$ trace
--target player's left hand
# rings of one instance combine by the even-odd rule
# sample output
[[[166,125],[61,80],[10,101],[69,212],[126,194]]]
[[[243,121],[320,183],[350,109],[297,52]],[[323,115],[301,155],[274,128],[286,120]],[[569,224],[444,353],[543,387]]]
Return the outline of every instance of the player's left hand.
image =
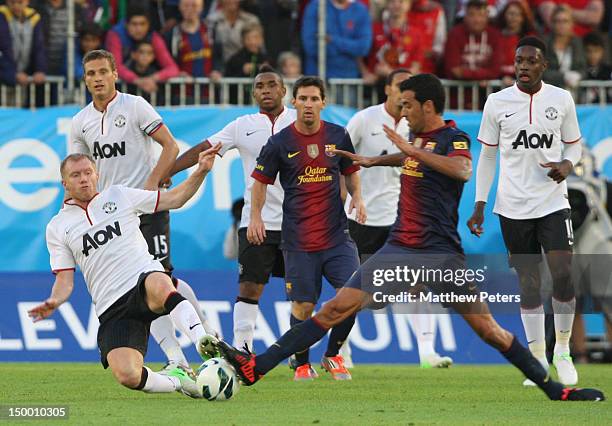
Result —
[[[409,141],[405,139],[400,135],[393,129],[386,125],[383,125],[383,129],[385,133],[389,140],[402,152],[408,156],[414,155],[416,149]]]
[[[352,197],[349,206],[348,213],[351,214],[355,209],[356,213],[355,218],[357,222],[361,224],[365,224],[367,217],[366,209],[362,199],[358,198]]]
[[[199,153],[198,164],[198,171],[203,172],[207,172],[211,170],[214,164],[215,158],[217,154],[220,150],[222,146],[221,141],[206,150]]]
[[[572,163],[568,160],[564,160],[560,162],[554,162],[540,163],[540,166],[546,168],[551,168],[547,175],[549,177],[559,184],[564,181],[571,172],[573,168]]]
[[[34,322],[37,322],[44,319],[48,317],[56,310],[59,305],[58,301],[54,298],[48,298],[45,302],[35,307],[28,311],[28,315],[32,318]]]

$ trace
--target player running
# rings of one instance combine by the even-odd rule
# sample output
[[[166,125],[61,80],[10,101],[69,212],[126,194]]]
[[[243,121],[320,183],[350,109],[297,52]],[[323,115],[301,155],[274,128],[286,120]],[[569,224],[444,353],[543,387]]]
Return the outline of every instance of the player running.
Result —
[[[478,237],[483,233],[484,209],[496,170],[496,157],[499,149],[501,158],[501,168],[494,211],[499,217],[503,238],[509,254],[509,264],[517,270],[521,293],[521,316],[530,350],[547,371],[549,367],[546,352],[544,313],[540,292],[539,264],[542,260],[541,251],[544,250],[553,282],[552,303],[556,336],[553,361],[560,382],[566,385],[575,385],[579,379],[570,354],[569,342],[572,330],[576,302],[571,277],[571,268],[573,236],[567,187],[565,180],[581,157],[580,131],[573,99],[569,92],[542,82],[542,76],[547,66],[545,44],[536,37],[526,37],[519,41],[515,56],[516,84],[489,96],[486,102],[478,138],[482,145],[477,174],[474,212],[468,223],[469,230]],[[531,380],[525,380],[524,385],[535,386]]]
[[[147,244],[140,230],[139,215],[179,208],[194,195],[212,166],[220,144],[200,154],[198,169],[182,184],[167,192],[151,191],[112,185],[98,193],[98,175],[93,158],[85,154],[71,154],[62,161],[60,171],[64,188],[72,197],[65,201],[59,213],[52,218],[47,227],[46,236],[52,270],[56,276],[50,297],[43,303],[28,312],[35,322],[46,318],[68,299],[73,290],[75,266],[80,266],[100,323],[97,340],[104,369],[110,367],[116,380],[128,388],[152,393],[180,391],[191,397],[200,397],[195,381],[178,367],[164,375],[154,372],[142,365],[146,352],[151,321],[164,316],[170,316],[179,329],[195,344],[199,353],[205,358],[205,330],[194,307],[176,291],[169,274],[165,272],[162,264],[149,253]]]
[[[368,208],[368,216],[365,223],[361,224],[354,220],[354,214],[349,216],[349,226],[350,234],[357,246],[362,263],[384,246],[397,215],[397,207],[400,190],[401,167],[385,167],[383,168],[365,168],[360,171],[361,191],[364,203]],[[347,125],[356,153],[361,156],[369,157],[396,153],[400,152],[383,131],[383,125],[393,128],[402,138],[409,139],[410,130],[406,119],[402,116],[401,93],[399,89],[400,83],[413,75],[407,69],[397,68],[388,75],[385,87],[387,98],[384,103],[367,108],[354,115]],[[442,357],[434,350],[435,330],[434,317],[431,313],[431,304],[425,300],[407,305],[409,321],[416,337],[421,368],[445,368],[452,365],[452,359],[447,356]]]
[[[234,347],[253,349],[253,335],[259,310],[259,300],[271,275],[279,277],[284,277],[283,257],[280,250],[283,192],[279,182],[268,186],[266,194],[267,202],[262,212],[262,217],[266,231],[266,238],[261,245],[251,244],[247,239],[247,229],[250,220],[251,200],[251,192],[254,180],[250,175],[256,164],[256,158],[270,136],[276,134],[296,120],[295,110],[283,107],[283,101],[286,91],[282,78],[273,68],[264,66],[256,76],[253,83],[253,96],[260,112],[242,116],[228,124],[220,131],[190,149],[177,159],[171,173],[173,175],[197,163],[199,153],[209,148],[211,144],[222,142],[223,146],[219,155],[223,155],[231,149],[237,149],[242,161],[245,184],[244,198],[245,202],[238,231],[239,239],[238,257],[239,265],[239,290],[233,312],[234,328]]]
[[[99,191],[118,184],[133,188],[157,191],[162,180],[169,172],[178,153],[178,145],[158,114],[148,102],[141,97],[118,92],[115,88],[115,83],[118,78],[114,57],[108,51],[95,50],[86,54],[83,61],[85,83],[93,98],[92,102],[73,117],[70,140],[71,152],[88,154],[92,156],[100,173]],[[168,211],[159,211],[154,214],[143,214],[140,218],[140,227],[152,255],[161,262],[167,272],[171,272],[169,215]],[[178,342],[173,324],[167,315],[152,322],[151,333],[169,359],[164,369],[169,372],[178,366],[189,373],[193,374]],[[172,278],[175,288],[192,303],[203,325],[212,333],[200,308],[199,303],[191,287],[183,280]],[[155,159],[153,141],[161,145],[162,151],[159,160]]]
[[[295,122],[270,138],[259,154],[252,176],[255,180],[252,190],[252,200],[250,224],[247,230],[247,237],[251,243],[259,245],[266,240],[266,228],[261,214],[265,203],[267,186],[273,184],[278,176],[284,192],[282,234],[281,247],[283,251],[287,294],[292,303],[291,325],[293,326],[309,319],[320,296],[323,276],[327,279],[334,288],[339,289],[357,268],[359,263],[356,246],[349,236],[346,217],[340,195],[340,174],[344,175],[347,188],[352,197],[352,208],[357,210],[357,220],[362,223],[365,219],[365,209],[361,199],[358,166],[332,152],[337,148],[354,152],[349,135],[345,128],[320,120],[320,113],[325,105],[325,89],[323,81],[317,77],[301,77],[293,86],[293,104],[297,111],[297,118]],[[338,352],[350,332],[355,320],[355,315],[348,315],[331,330],[327,349],[321,361],[321,366],[337,380],[350,380],[351,376]],[[307,346],[295,352],[296,369],[294,380],[311,380],[317,376],[309,361],[309,352]]]
[[[353,315],[372,300],[372,294],[377,287],[372,287],[373,277],[367,273],[390,256],[395,256],[411,262],[410,267],[416,269],[424,266],[440,268],[439,259],[445,260],[444,266],[463,267],[463,254],[457,230],[458,206],[464,183],[472,175],[468,136],[442,119],[445,95],[443,87],[438,78],[431,74],[420,74],[401,83],[403,111],[416,138],[412,145],[390,128],[385,127],[385,131],[402,153],[369,158],[347,153],[337,152],[365,165],[403,166],[401,181],[402,186],[396,222],[384,247],[364,263],[332,300],[328,301],[314,317],[293,327],[265,352],[256,356],[236,349],[212,337],[208,338],[209,342],[216,345],[235,368],[246,385],[252,385],[281,361],[293,353],[302,351],[321,339],[330,328]],[[451,305],[483,340],[498,350],[502,355],[542,389],[551,400],[584,400],[599,401],[604,399],[603,393],[595,389],[570,389],[550,379],[548,373],[526,348],[510,333],[499,326],[490,313],[486,302],[452,303]],[[471,293],[474,289],[428,282],[431,289],[446,295],[460,291]],[[418,262],[433,259],[434,263],[426,264]]]

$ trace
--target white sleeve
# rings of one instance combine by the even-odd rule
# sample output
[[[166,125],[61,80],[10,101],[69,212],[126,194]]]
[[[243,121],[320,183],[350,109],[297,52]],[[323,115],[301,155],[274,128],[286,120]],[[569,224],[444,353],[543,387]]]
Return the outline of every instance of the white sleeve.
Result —
[[[578,123],[575,104],[573,99],[570,93],[566,91],[566,109],[565,113],[561,127],[561,139],[564,144],[572,144],[577,142],[581,139],[581,135]]]
[[[477,140],[485,145],[492,146],[499,146],[499,136],[500,132],[499,125],[496,118],[494,100],[493,96],[489,96],[485,104]]]
[[[346,129],[348,132],[356,153],[359,153],[359,147],[361,143],[362,127],[362,114],[359,112],[353,116],[349,121],[346,127]]]
[[[207,139],[212,145],[214,145],[220,142],[222,143],[222,147],[219,153],[220,156],[223,156],[229,150],[237,147],[238,143],[238,138],[237,131],[238,129],[237,120],[234,120],[226,125],[223,129],[218,132]]]
[[[87,154],[91,154],[90,150],[84,139],[82,137],[82,130],[80,125],[80,121],[78,121],[73,117],[71,124],[70,140],[69,149],[69,154],[78,153]]]
[[[53,225],[53,221],[47,225],[46,232],[46,240],[47,246],[50,256],[50,265],[53,272],[56,273],[63,270],[75,269],[76,263],[73,255],[68,245],[58,237],[58,232]]]
[[[137,118],[137,123],[140,129],[148,135],[150,136],[161,127],[163,123],[161,117],[149,103],[141,96],[136,97],[135,110],[135,114]]]
[[[157,207],[159,203],[160,191],[153,191],[131,188],[117,185],[117,187],[133,208],[138,214],[149,214],[157,212]]]
[[[573,164],[571,165],[575,165],[581,160],[582,154],[582,145],[579,139],[578,143],[564,144],[563,155],[563,160],[568,160]]]
[[[477,168],[476,179],[476,195],[475,202],[482,201],[486,203],[488,199],[489,192],[496,173],[497,155],[498,147],[482,144]]]

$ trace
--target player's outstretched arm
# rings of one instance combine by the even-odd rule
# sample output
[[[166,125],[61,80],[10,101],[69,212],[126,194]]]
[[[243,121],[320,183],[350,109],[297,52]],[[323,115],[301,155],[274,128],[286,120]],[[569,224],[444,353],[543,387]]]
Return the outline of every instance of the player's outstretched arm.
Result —
[[[194,195],[202,183],[205,177],[212,168],[214,163],[215,157],[221,148],[221,142],[199,154],[198,167],[186,180],[176,187],[169,191],[160,193],[159,202],[157,210],[161,211],[180,208]]]
[[[162,125],[151,137],[162,146],[162,151],[156,165],[151,172],[144,185],[144,189],[151,190],[157,190],[160,186],[161,182],[169,175],[179,151],[178,145],[167,126]]]
[[[74,270],[70,269],[57,272],[55,280],[50,297],[41,304],[28,311],[28,315],[36,322],[44,319],[48,317],[63,303],[69,298],[73,290],[74,282]]]
[[[251,192],[251,212],[249,224],[247,231],[247,238],[250,243],[257,245],[259,245],[263,243],[266,237],[265,225],[262,218],[261,214],[266,198],[267,184],[255,179],[253,185]]]
[[[355,154],[348,151],[340,150],[334,149],[336,150],[332,150],[333,153],[347,158],[353,161],[353,164],[368,168],[376,166],[383,166],[400,167],[403,165],[406,155],[402,153],[389,154],[387,155],[372,157],[366,157]]]
[[[497,145],[490,145],[482,144],[476,175],[476,194],[474,210],[471,217],[466,223],[471,233],[479,237],[484,231],[482,226],[484,222],[484,210],[488,197],[489,192],[496,173],[497,155],[498,148]]]
[[[178,157],[175,162],[170,172],[169,177],[170,177],[181,171],[182,171],[198,163],[198,157],[200,153],[208,149],[212,146],[208,140],[204,140],[204,141],[192,147],[187,151]]]

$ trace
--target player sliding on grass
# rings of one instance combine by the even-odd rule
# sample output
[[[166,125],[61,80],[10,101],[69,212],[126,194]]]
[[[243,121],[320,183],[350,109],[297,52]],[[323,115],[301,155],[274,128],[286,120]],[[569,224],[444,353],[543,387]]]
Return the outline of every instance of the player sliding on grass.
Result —
[[[293,327],[265,352],[256,356],[236,349],[212,336],[208,338],[209,342],[216,345],[226,359],[233,364],[245,385],[252,385],[285,358],[296,352],[303,351],[321,339],[330,328],[353,315],[369,303],[376,288],[372,287],[372,276],[367,273],[390,257],[402,258],[404,264],[412,269],[427,268],[465,268],[463,252],[457,231],[458,206],[464,183],[470,178],[472,169],[467,135],[443,120],[444,90],[438,78],[431,74],[420,74],[401,83],[403,111],[416,138],[412,144],[386,126],[385,131],[402,153],[370,158],[335,151],[366,167],[377,165],[403,166],[398,216],[385,246],[364,263],[332,300],[326,303],[314,317]],[[538,386],[553,400],[603,400],[605,395],[600,390],[566,388],[561,384],[552,380],[537,359],[509,332],[500,327],[491,314],[485,302],[451,304],[481,338],[496,349]],[[434,291],[441,294],[474,293],[475,289],[466,285],[461,287],[432,282],[426,284]]]
[[[192,304],[176,291],[169,274],[165,272],[162,264],[149,253],[147,244],[139,228],[139,215],[179,208],[194,195],[212,166],[221,143],[199,154],[199,167],[185,182],[168,192],[150,191],[113,185],[97,193],[98,176],[94,160],[86,154],[71,154],[62,161],[60,171],[64,188],[73,197],[65,201],[62,210],[48,223],[46,235],[51,267],[56,277],[50,297],[43,303],[29,311],[29,315],[36,321],[46,318],[68,299],[73,290],[75,266],[79,266],[83,274],[100,322],[97,340],[104,368],[110,367],[117,381],[128,388],[148,392],[169,392],[180,391],[191,397],[200,397],[194,380],[182,369],[176,368],[163,375],[143,366],[151,322],[160,317],[169,314],[173,322],[195,345],[200,354],[205,357],[203,342],[206,332]]]

